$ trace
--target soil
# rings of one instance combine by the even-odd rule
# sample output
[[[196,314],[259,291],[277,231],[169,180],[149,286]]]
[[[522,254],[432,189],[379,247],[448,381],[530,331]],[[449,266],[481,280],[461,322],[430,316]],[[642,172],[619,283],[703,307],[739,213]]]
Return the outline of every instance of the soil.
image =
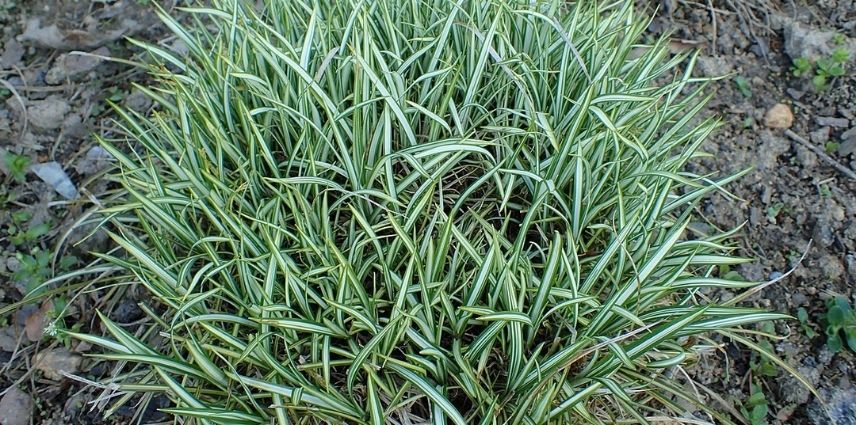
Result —
[[[736,199],[717,194],[698,207],[706,223],[726,230],[741,226],[742,253],[758,261],[730,272],[758,281],[781,279],[750,298],[747,302],[797,317],[804,308],[804,319],[778,322],[773,329],[758,329],[778,335],[771,348],[818,388],[826,407],[794,378],[726,339],[688,372],[697,383],[693,389],[709,388],[738,413],[750,394],[762,392],[769,412],[761,423],[825,423],[856,424],[856,370],[853,351],[831,347],[825,331],[828,302],[837,295],[856,305],[856,178],[856,56],[856,0],[651,0],[640,3],[657,13],[649,28],[651,37],[670,32],[675,50],[699,49],[695,72],[700,76],[729,76],[711,83],[707,114],[720,117],[723,125],[704,147],[710,156],[699,161],[692,171],[722,175],[752,168],[747,175],[727,188]],[[166,45],[173,41],[157,23],[151,5],[143,0],[0,0],[0,257],[0,308],[20,300],[25,292],[51,276],[89,262],[89,252],[110,246],[98,237],[76,244],[86,233],[88,212],[110,188],[102,175],[105,154],[96,147],[95,137],[115,138],[119,131],[110,120],[109,100],[144,112],[151,106],[131,84],[146,81],[142,70],[106,58],[137,59],[138,50],[123,37],[129,36]],[[97,408],[105,406],[106,391],[69,378],[70,373],[91,380],[107,374],[109,365],[81,357],[89,345],[42,336],[60,302],[24,307],[0,321],[0,388],[5,389],[0,403],[4,424],[102,423]],[[68,301],[69,311],[83,330],[90,330],[95,309],[110,311],[119,322],[131,322],[140,316],[133,292],[105,296],[93,293]],[[163,400],[155,400],[145,412],[126,407],[113,416],[111,423],[152,422],[165,420],[155,409]],[[843,48],[850,56],[840,64],[844,72],[818,84],[818,67]],[[793,67],[804,59],[812,69],[797,77]],[[28,164],[48,164],[31,170]]]

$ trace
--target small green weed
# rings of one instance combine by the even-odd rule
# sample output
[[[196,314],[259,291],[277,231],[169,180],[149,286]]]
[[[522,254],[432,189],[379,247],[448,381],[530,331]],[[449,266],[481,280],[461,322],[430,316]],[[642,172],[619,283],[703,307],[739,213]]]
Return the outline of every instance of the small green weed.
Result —
[[[792,74],[797,77],[810,77],[813,85],[816,91],[822,91],[828,88],[831,79],[845,75],[846,71],[845,65],[849,59],[849,53],[847,49],[842,46],[833,50],[829,57],[818,59],[814,64],[809,58],[798,58],[794,60],[791,70]]]
[[[43,236],[49,232],[51,228],[51,222],[44,222],[24,228],[13,225],[9,227],[8,231],[10,236],[9,239],[12,244],[16,246],[20,246],[38,241]]]
[[[749,82],[745,77],[741,76],[737,76],[734,80],[736,86],[743,96],[747,98],[752,98],[752,93],[751,86]]]
[[[827,154],[832,154],[836,152],[839,149],[840,143],[832,141],[830,141],[825,143],[824,147]]]
[[[750,368],[756,376],[764,376],[773,377],[778,376],[779,370],[773,362],[772,362],[766,357],[753,353],[753,358],[750,362]],[[773,335],[775,331],[773,324],[768,322],[763,324],[761,327],[762,332],[769,335]],[[762,348],[768,352],[774,352],[774,349],[772,345],[768,340],[764,339],[758,343]]]
[[[808,313],[804,308],[800,307],[797,311],[797,317],[800,323],[800,326],[804,334],[809,338],[813,338],[817,334],[809,322],[809,317]]]
[[[4,159],[5,164],[10,176],[17,182],[20,183],[24,182],[26,179],[27,168],[31,161],[29,157],[22,155],[18,155],[11,152],[6,152]]]
[[[33,292],[37,286],[51,276],[50,262],[51,256],[50,252],[34,248],[28,255],[20,252],[16,253],[16,258],[19,263],[19,268],[11,276],[12,280],[25,285],[29,293]]]
[[[856,310],[853,309],[846,298],[838,296],[832,299],[827,302],[827,311],[824,319],[826,327],[827,341],[827,345],[829,349],[835,352],[840,351],[845,345],[852,351],[856,352]]]
[[[793,75],[797,77],[801,77],[809,75],[812,71],[813,66],[811,62],[806,58],[798,58],[794,60],[793,65],[791,69]]]
[[[745,404],[741,408],[741,412],[751,425],[762,425],[767,423],[766,419],[769,412],[769,407],[765,395],[760,386],[752,384],[752,389],[751,396],[747,399]]]
[[[772,223],[777,224],[777,220],[780,214],[785,208],[785,204],[781,202],[776,202],[767,208],[766,213],[767,219]]]

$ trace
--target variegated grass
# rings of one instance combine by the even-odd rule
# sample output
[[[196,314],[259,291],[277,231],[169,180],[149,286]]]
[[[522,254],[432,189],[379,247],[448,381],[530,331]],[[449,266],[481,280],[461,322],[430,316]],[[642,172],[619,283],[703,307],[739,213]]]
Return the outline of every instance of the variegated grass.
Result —
[[[66,332],[105,349],[96,356],[116,362],[120,369],[107,381],[121,393],[107,413],[140,395],[167,394],[175,405],[167,410],[186,423],[248,424],[429,422],[439,424],[646,423],[670,416],[726,424],[735,419],[682,386],[675,372],[718,345],[710,336],[717,333],[754,346],[741,327],[785,316],[718,300],[717,290],[744,291],[759,284],[717,277],[718,268],[751,261],[736,255],[731,236],[695,218],[696,203],[739,176],[700,176],[686,171],[686,164],[704,155],[698,148],[718,123],[701,117],[707,80],[692,77],[695,55],[670,53],[665,39],[643,44],[646,18],[635,15],[630,2],[488,1],[266,1],[214,0],[208,6],[181,9],[182,21],[161,12],[163,20],[189,53],[180,55],[161,46],[138,43],[151,57],[155,86],[142,88],[159,106],[151,116],[116,109],[129,143],[102,142],[119,162],[113,177],[126,193],[101,210],[105,227],[123,253],[100,256],[119,271],[113,284],[141,285],[149,297],[142,304],[149,324],[134,332],[102,316],[108,336]]]

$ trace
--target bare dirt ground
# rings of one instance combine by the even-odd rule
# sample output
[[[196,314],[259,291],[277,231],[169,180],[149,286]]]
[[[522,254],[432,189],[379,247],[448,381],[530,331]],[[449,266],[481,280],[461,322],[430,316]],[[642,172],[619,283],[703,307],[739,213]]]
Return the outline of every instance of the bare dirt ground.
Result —
[[[720,273],[737,273],[751,280],[770,280],[795,271],[750,299],[751,303],[801,318],[759,330],[779,335],[771,348],[818,388],[833,415],[828,419],[821,404],[791,376],[728,340],[688,371],[699,384],[691,389],[706,395],[705,387],[721,396],[710,396],[711,404],[725,404],[746,423],[856,424],[856,362],[845,341],[839,350],[827,335],[831,300],[838,296],[853,306],[856,297],[856,92],[856,0],[665,0],[638,2],[657,13],[650,28],[651,37],[671,32],[674,50],[700,49],[696,72],[701,76],[730,76],[712,84],[708,113],[721,117],[723,125],[704,148],[711,156],[698,162],[696,172],[754,170],[728,188],[739,200],[716,196],[699,207],[707,225],[730,229],[742,225],[742,252],[759,260],[755,264]],[[134,59],[137,51],[124,37],[131,36],[180,50],[158,25],[146,0],[0,0],[0,309],[15,302],[40,283],[61,272],[74,270],[91,259],[89,251],[109,249],[109,243],[96,237],[77,245],[90,225],[76,226],[102,195],[109,194],[109,182],[101,176],[106,160],[91,136],[116,137],[107,101],[144,111],[152,106],[130,83],[146,81],[140,69],[103,59],[109,57]],[[109,364],[81,357],[91,346],[42,336],[55,313],[68,306],[67,325],[92,330],[95,309],[109,312],[117,322],[132,324],[141,317],[134,292],[119,293],[88,293],[76,298],[20,308],[0,322],[0,421],[3,425],[104,423],[91,404],[106,392],[69,378],[70,374],[94,380],[109,373]],[[154,399],[145,410],[129,405],[116,411],[109,423],[148,423],[168,420],[156,410],[165,400]]]

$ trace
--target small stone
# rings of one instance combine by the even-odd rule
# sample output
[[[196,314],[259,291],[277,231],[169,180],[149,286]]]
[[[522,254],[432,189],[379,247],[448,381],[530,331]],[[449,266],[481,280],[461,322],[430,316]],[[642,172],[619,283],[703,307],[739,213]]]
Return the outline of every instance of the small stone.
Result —
[[[54,161],[43,163],[33,164],[30,168],[38,177],[48,184],[58,193],[67,199],[73,199],[77,198],[78,194],[76,187],[62,167],[59,163]]]
[[[790,128],[793,124],[794,117],[790,109],[786,104],[778,103],[771,108],[765,113],[764,120],[765,125],[769,128]]]
[[[830,127],[822,127],[810,133],[810,138],[812,142],[819,144],[823,144],[829,141],[830,131]]]
[[[819,125],[824,126],[839,128],[843,128],[848,127],[850,123],[848,119],[844,118],[830,117],[818,116],[820,117],[816,117],[816,121]]]
[[[41,371],[46,378],[57,381],[64,379],[64,374],[73,374],[78,372],[82,361],[82,357],[64,348],[59,348],[41,352],[36,355],[34,363],[36,368]]]
[[[57,97],[50,97],[44,100],[31,102],[27,109],[29,122],[36,128],[42,130],[54,130],[61,127],[65,116],[71,109],[67,102]]]
[[[28,340],[32,342],[36,342],[41,340],[44,334],[44,330],[47,322],[46,317],[46,312],[44,306],[40,309],[35,311],[25,319],[25,333]]]
[[[33,400],[31,396],[15,387],[10,387],[0,401],[0,424],[5,425],[29,425],[31,420],[34,406]]]

